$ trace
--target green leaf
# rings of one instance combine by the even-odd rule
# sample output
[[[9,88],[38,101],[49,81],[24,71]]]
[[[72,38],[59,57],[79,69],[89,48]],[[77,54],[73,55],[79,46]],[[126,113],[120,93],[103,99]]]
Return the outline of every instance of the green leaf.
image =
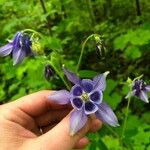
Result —
[[[123,50],[125,48],[128,42],[128,39],[123,35],[122,35],[118,37],[114,40],[114,46],[115,50],[120,50],[118,49]]]
[[[140,57],[141,57],[142,54],[141,53],[140,49],[136,46],[130,46],[126,48],[125,51],[125,57],[129,59],[136,59]]]
[[[83,78],[92,78],[97,75],[97,72],[90,70],[81,70],[78,72],[80,77]]]

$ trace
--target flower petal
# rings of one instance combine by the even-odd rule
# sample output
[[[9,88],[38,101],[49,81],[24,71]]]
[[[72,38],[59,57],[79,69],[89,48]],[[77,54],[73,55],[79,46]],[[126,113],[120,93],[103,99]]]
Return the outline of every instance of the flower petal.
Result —
[[[90,93],[93,89],[93,81],[89,79],[83,79],[81,82],[81,86],[82,86],[84,91],[88,93]]]
[[[81,110],[75,110],[71,113],[70,122],[70,135],[72,136],[76,133],[85,125],[87,121],[87,117],[84,112],[82,108]]]
[[[71,92],[73,96],[81,96],[83,91],[82,90],[81,86],[76,84],[77,85],[75,85],[71,88]]]
[[[26,52],[21,49],[17,50],[14,50],[13,53],[13,65],[20,64],[26,56]]]
[[[116,116],[110,107],[104,102],[103,102],[99,105],[98,106],[99,108],[97,112],[95,113],[97,118],[101,120],[103,122],[109,124],[109,125],[114,127],[119,126],[118,121]]]
[[[106,78],[109,73],[109,71],[106,72],[95,77],[94,78],[93,80],[94,84],[94,88],[95,90],[99,90],[104,91],[106,87]]]
[[[59,90],[61,91],[57,91],[52,94],[47,98],[52,101],[53,101],[58,104],[63,104],[61,105],[68,104],[70,102],[70,98],[71,98],[70,92],[69,92],[66,90]]]
[[[96,91],[92,92],[92,94],[90,96],[90,100],[97,104],[100,104],[102,101],[103,97],[103,93],[100,91]]]
[[[146,93],[147,92],[141,91],[140,94],[140,96],[139,96],[141,100],[147,103],[149,103],[148,96]]]
[[[4,46],[0,47],[0,56],[5,56],[9,55],[12,51],[12,46],[13,48],[12,44],[8,43],[10,44],[8,44]]]
[[[20,41],[21,41],[22,33],[21,32],[17,32],[14,37],[13,40],[13,51],[16,51],[20,49],[21,48]]]
[[[150,85],[146,85],[145,89],[148,91],[150,91]]]
[[[71,99],[71,103],[74,108],[80,110],[81,109],[83,105],[83,100],[82,102],[81,98],[77,97],[75,97]]]
[[[126,95],[125,99],[127,99],[132,96],[135,96],[136,90],[134,90],[130,92]]]
[[[69,81],[70,81],[75,84],[80,84],[81,81],[79,77],[77,76],[72,72],[68,70],[64,67],[63,66],[63,70],[65,74]]]
[[[93,103],[94,102],[89,101],[85,103],[84,110],[86,115],[93,114],[94,113],[98,110],[98,106]]]

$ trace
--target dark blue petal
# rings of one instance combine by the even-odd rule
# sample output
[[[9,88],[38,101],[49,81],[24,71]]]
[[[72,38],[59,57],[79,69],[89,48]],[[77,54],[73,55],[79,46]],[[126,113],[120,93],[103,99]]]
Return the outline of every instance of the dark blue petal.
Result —
[[[85,114],[87,114],[87,115],[95,113],[98,109],[97,104],[96,106],[93,102],[89,101],[85,103],[85,107],[84,108]]]
[[[30,36],[26,33],[24,33],[21,38],[20,40],[20,44],[23,51],[24,50],[25,51],[27,56],[30,55],[31,55],[32,49],[31,50],[32,43],[30,39]]]
[[[21,41],[22,33],[21,32],[17,32],[14,37],[13,40],[13,44],[12,42],[13,46],[13,51],[17,51],[21,48],[20,41]]]
[[[82,90],[81,86],[79,85],[74,85],[71,90],[71,92],[73,95],[74,96],[81,96],[83,91]]]
[[[97,112],[95,113],[97,118],[101,120],[103,122],[109,124],[109,125],[114,127],[119,126],[117,117],[116,116],[110,107],[104,102],[102,102],[99,106],[98,104],[98,108],[99,108]]]
[[[83,101],[78,97],[73,98],[71,99],[71,103],[74,108],[81,109],[83,105]]]
[[[9,55],[12,51],[12,47],[13,47],[11,43],[8,44],[4,46],[0,47],[0,56],[5,56]]]
[[[82,86],[84,91],[88,93],[90,93],[93,89],[93,81],[89,79],[83,79],[81,83]]]
[[[70,81],[75,84],[80,84],[81,82],[80,78],[77,76],[72,72],[68,70],[64,67],[62,67],[65,74],[69,81]]]
[[[81,110],[75,110],[71,113],[70,120],[70,135],[72,136],[76,133],[85,125],[87,121],[87,117],[84,112],[82,108]]]
[[[94,91],[90,96],[91,101],[93,101],[95,103],[100,104],[102,102],[103,96],[102,92],[100,91]]]

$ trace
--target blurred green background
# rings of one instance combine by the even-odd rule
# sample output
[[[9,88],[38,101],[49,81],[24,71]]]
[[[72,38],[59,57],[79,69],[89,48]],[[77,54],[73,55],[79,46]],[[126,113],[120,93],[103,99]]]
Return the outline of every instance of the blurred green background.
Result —
[[[119,119],[120,127],[116,129],[104,126],[103,129],[94,134],[89,134],[89,137],[92,143],[85,149],[100,150],[122,150],[119,138],[121,133],[127,101],[124,97],[128,92],[128,87],[122,83],[126,81],[128,77],[133,79],[143,73],[145,81],[150,84],[149,76],[150,76],[150,0],[6,0],[0,0],[0,46],[1,46],[7,43],[7,39],[11,39],[16,32],[28,28],[33,29],[41,33],[45,38],[39,39],[40,44],[39,47],[40,54],[49,55],[50,62],[59,70],[60,64],[62,63],[66,64],[66,67],[73,71],[77,64],[83,41],[91,34],[96,33],[103,36],[103,43],[107,49],[102,55],[96,48],[95,40],[89,40],[85,49],[79,72],[80,77],[86,78],[90,78],[98,73],[102,73],[108,70],[110,71],[107,82],[107,87],[104,93],[104,98],[112,107]],[[21,65],[13,67],[11,57],[0,58],[0,103],[2,104],[16,99],[24,95],[44,89],[58,89],[65,88],[65,86],[59,77],[52,77],[49,83],[44,77],[44,66],[47,64],[45,60],[39,56],[33,59],[27,58]],[[125,150],[150,150],[150,104],[145,104],[136,98],[132,98],[129,114],[127,122],[127,127],[123,145]]]

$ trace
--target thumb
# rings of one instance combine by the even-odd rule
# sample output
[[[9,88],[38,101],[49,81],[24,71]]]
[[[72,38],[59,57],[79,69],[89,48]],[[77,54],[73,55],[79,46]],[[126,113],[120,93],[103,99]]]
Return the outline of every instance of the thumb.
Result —
[[[46,149],[65,150],[63,149],[68,150],[72,149],[75,145],[88,131],[90,127],[90,120],[88,120],[85,126],[77,133],[73,136],[70,135],[70,114],[68,114],[63,120],[52,129],[48,132],[44,134],[40,137],[39,138],[46,144],[43,144],[43,148],[44,150]]]

